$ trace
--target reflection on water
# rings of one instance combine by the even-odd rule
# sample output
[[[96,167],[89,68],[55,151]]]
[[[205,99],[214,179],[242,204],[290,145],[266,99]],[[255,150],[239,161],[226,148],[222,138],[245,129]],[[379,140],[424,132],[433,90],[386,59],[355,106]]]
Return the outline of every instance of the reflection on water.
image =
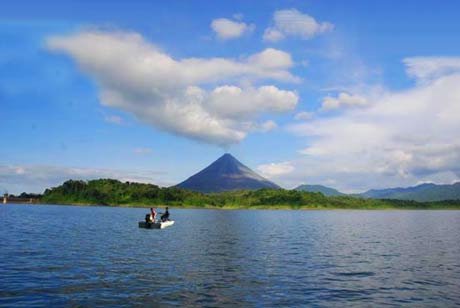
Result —
[[[460,211],[284,211],[244,210],[232,211],[172,209],[171,214],[176,223],[173,227],[162,230],[138,229],[137,221],[142,220],[148,210],[124,208],[14,205],[0,207],[0,307],[60,306],[109,306],[126,307],[151,305],[200,307],[205,306],[320,306],[324,307],[402,305],[446,307],[460,305]]]

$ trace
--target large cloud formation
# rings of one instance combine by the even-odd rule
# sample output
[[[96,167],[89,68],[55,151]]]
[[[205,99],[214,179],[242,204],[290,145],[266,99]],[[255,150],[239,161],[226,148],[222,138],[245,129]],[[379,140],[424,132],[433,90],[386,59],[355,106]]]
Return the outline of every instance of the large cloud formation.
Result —
[[[330,185],[349,191],[363,190],[370,188],[402,186],[412,185],[427,181],[450,183],[460,178],[460,73],[459,58],[404,58],[408,75],[416,78],[416,85],[409,89],[396,92],[387,92],[377,99],[373,98],[360,108],[345,109],[328,117],[316,118],[290,127],[291,131],[298,135],[308,137],[309,146],[300,151],[306,157],[295,161],[278,163],[280,165],[260,166],[258,170],[265,171],[264,175],[280,181],[286,185],[295,185],[300,182],[318,183]],[[287,172],[279,172],[280,168]],[[287,166],[294,168],[282,168]]]
[[[141,121],[162,130],[190,138],[218,145],[226,145],[239,142],[251,131],[263,124],[255,122],[261,114],[285,112],[295,108],[299,97],[295,92],[282,90],[273,85],[251,86],[255,81],[271,79],[286,82],[299,82],[298,78],[289,72],[293,62],[289,53],[269,48],[261,52],[239,60],[220,58],[191,58],[176,60],[147,41],[138,33],[91,31],[85,31],[73,35],[51,37],[47,39],[46,44],[49,50],[70,55],[79,65],[82,71],[91,76],[96,82],[99,88],[100,101],[103,105],[123,110],[133,114]],[[245,80],[246,87],[234,85],[239,80]]]

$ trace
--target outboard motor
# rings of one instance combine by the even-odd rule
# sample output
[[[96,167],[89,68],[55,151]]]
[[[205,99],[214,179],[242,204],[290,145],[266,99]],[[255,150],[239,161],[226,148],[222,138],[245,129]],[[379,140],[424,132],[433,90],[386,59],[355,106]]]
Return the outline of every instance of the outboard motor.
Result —
[[[145,219],[145,221],[148,225],[150,222],[150,214],[146,214]]]

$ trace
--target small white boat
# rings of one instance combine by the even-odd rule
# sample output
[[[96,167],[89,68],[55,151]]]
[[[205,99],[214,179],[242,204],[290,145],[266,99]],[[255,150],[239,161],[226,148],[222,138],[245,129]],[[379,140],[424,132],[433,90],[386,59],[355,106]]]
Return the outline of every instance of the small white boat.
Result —
[[[174,222],[173,220],[168,220],[163,222],[159,220],[154,221],[156,222],[151,222],[139,221],[139,228],[154,229],[163,229],[167,227],[171,226],[175,223]]]

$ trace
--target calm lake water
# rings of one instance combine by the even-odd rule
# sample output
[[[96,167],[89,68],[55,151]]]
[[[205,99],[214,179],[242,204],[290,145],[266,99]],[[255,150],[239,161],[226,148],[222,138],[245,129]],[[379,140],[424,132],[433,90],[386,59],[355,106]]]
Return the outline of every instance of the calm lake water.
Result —
[[[331,211],[209,210],[171,209],[171,216],[176,222],[175,226],[162,230],[139,229],[136,223],[144,218],[147,209],[123,208],[23,205],[0,205],[0,307],[64,306],[69,307],[88,307],[107,306],[116,307],[175,306],[201,307],[205,306],[234,307],[270,306],[311,307],[384,306],[451,307],[460,305],[460,211]]]

